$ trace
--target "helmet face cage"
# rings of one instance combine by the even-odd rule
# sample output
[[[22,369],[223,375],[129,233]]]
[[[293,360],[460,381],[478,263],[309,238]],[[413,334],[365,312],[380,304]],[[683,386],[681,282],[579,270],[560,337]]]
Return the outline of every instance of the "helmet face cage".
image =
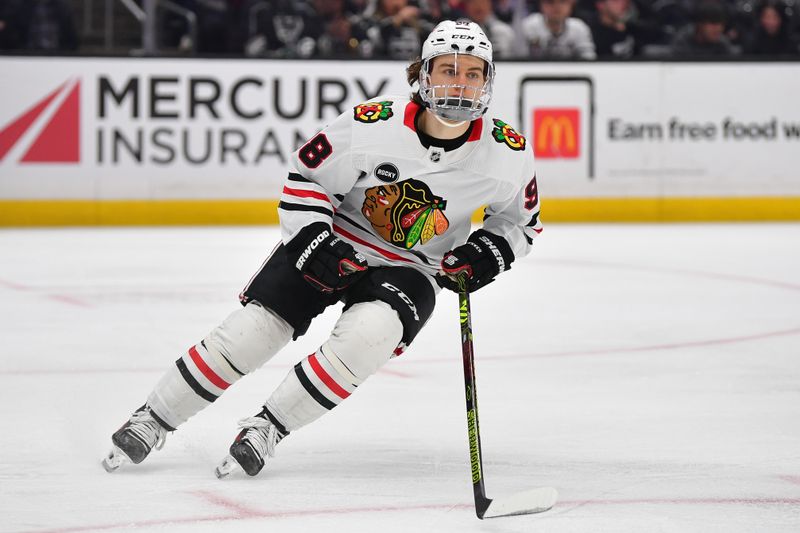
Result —
[[[450,51],[427,58],[423,61],[419,76],[419,94],[431,111],[445,119],[459,122],[475,120],[485,113],[491,100],[494,76],[494,64],[484,61],[486,66],[484,70],[485,80],[482,86],[478,87],[459,84],[440,84],[434,85],[431,80],[431,72],[433,60],[437,57],[453,54],[455,65],[458,65],[458,52]],[[473,55],[466,53],[462,55]]]
[[[421,57],[422,63],[419,75],[419,95],[431,111],[440,117],[457,122],[475,120],[485,113],[491,100],[494,76],[494,66],[492,58],[492,44],[478,24],[467,20],[445,20],[438,24],[423,43]],[[451,54],[457,67],[459,55],[467,55],[479,58],[484,62],[484,83],[482,87],[458,84],[433,85],[431,75],[434,58]]]

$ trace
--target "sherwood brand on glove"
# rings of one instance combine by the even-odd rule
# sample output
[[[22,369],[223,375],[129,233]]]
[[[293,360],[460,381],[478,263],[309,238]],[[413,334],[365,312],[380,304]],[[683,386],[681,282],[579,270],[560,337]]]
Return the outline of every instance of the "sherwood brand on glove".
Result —
[[[469,236],[467,243],[457,247],[445,255],[441,264],[444,275],[438,275],[436,279],[439,285],[455,292],[460,292],[455,278],[460,274],[465,272],[468,277],[467,291],[473,292],[492,282],[498,274],[510,269],[515,257],[511,248],[505,238],[479,228]]]
[[[322,222],[316,222],[302,229],[286,246],[287,256],[310,284],[322,292],[330,292],[344,288],[358,278],[352,274],[365,271],[367,267],[367,262],[365,256],[353,248],[350,244],[343,241],[334,235],[329,225]]]

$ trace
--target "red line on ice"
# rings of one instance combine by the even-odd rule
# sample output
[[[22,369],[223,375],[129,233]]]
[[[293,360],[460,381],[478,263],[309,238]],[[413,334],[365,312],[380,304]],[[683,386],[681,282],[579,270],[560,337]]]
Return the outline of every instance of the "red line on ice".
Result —
[[[518,359],[599,355],[609,355],[625,353],[654,351],[678,349],[695,346],[706,346],[760,340],[773,337],[800,335],[800,327],[787,330],[782,330],[746,336],[695,341],[660,345],[640,346],[554,352],[549,352],[522,354],[509,354],[481,357],[484,362]],[[138,373],[162,372],[164,368],[135,368],[101,369],[93,369],[60,369],[0,370],[0,376],[9,375],[37,375],[70,374]],[[408,364],[422,364],[450,362],[453,358],[437,357],[420,356],[408,359]],[[378,372],[407,378],[412,376],[403,372],[387,369],[383,367]],[[268,364],[264,367],[277,368],[275,364]]]
[[[526,354],[510,354],[491,357],[482,357],[484,361],[540,357],[552,357],[597,355],[678,349],[682,348],[726,344],[759,340],[775,337],[796,335],[800,334],[800,326],[790,329],[767,332],[735,337],[729,337],[643,346],[607,348]],[[790,290],[800,290],[800,285],[792,283],[739,275],[688,270],[607,263],[587,260],[565,260],[541,259],[542,263],[609,268],[660,273],[665,273],[714,279],[720,281],[732,281]],[[420,357],[411,360],[416,363],[433,363],[445,361],[450,361],[450,358],[432,358]]]
[[[714,279],[720,281],[730,281],[767,286],[797,291],[800,291],[800,285],[793,283],[762,278],[732,274],[721,273],[674,268],[643,266],[620,264],[586,260],[574,260],[540,259],[539,263],[563,264],[567,265],[596,267],[649,272],[673,274]]]
[[[387,369],[386,367],[382,367],[377,372],[380,373],[402,378],[410,378],[414,375],[404,372],[398,371],[399,370]]]
[[[260,516],[261,512],[225,498],[218,494],[202,490],[195,491],[192,491],[191,493],[204,499],[213,504],[234,512],[239,516]]]
[[[93,306],[92,305],[75,297],[68,295],[49,293],[43,293],[43,297],[70,305],[89,308]],[[13,290],[24,292],[39,291],[34,287],[0,279],[0,286]]]
[[[486,360],[537,357],[553,357],[610,354],[649,351],[669,350],[690,347],[730,344],[782,336],[800,335],[800,326],[786,330],[782,330],[735,337],[689,341],[667,344],[626,347],[606,348],[590,350],[581,350],[557,352],[548,352],[532,354],[511,354],[485,358]]]
[[[628,353],[680,349],[690,347],[730,344],[765,339],[774,337],[800,335],[800,326],[786,330],[782,330],[735,337],[689,341],[666,344],[623,347],[602,348],[585,350],[559,351],[521,354],[504,354],[492,356],[482,356],[481,361],[494,361],[515,359],[599,355],[608,355]],[[423,355],[417,358],[409,359],[409,363],[438,363],[452,360],[451,358],[439,357],[427,357]]]
[[[343,515],[367,513],[393,513],[423,510],[446,511],[457,509],[466,511],[473,509],[473,503],[443,504],[397,505],[295,510],[267,512],[249,508],[218,496],[212,495],[205,491],[196,491],[192,493],[202,497],[210,503],[217,505],[235,513],[231,515],[203,516],[168,519],[159,519],[137,522],[127,521],[116,523],[33,530],[28,530],[18,533],[71,533],[120,529],[139,529],[155,526],[186,524],[218,521],[218,522],[242,520],[267,519],[284,519],[331,515]],[[604,499],[564,500],[556,504],[555,510],[578,506],[595,505],[763,505],[800,505],[800,498],[774,498],[729,497],[725,498],[680,498]]]

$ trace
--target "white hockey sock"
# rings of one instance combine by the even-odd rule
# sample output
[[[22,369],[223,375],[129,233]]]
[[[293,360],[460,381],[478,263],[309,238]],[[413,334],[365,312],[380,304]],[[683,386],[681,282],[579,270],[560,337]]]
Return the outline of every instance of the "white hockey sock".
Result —
[[[234,312],[197,345],[191,347],[164,375],[150,394],[147,401],[154,413],[165,423],[175,428],[217,399],[226,389],[244,375],[258,368],[289,342],[293,331],[287,323],[268,310],[252,302]]]
[[[273,393],[265,404],[268,409],[284,426],[288,431],[293,431],[315,420],[345,400],[368,377],[373,374],[389,360],[402,338],[403,328],[397,312],[384,302],[375,301],[356,304],[343,313],[332,332],[331,337],[321,348],[298,363]]]

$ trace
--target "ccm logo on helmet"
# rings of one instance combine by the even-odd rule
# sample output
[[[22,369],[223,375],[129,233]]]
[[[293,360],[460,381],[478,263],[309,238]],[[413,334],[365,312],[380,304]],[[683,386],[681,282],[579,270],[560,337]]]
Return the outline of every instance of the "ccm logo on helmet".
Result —
[[[307,246],[298,259],[295,266],[298,270],[301,270],[305,262],[316,248],[318,247],[320,243],[330,236],[329,230],[324,230]]]

